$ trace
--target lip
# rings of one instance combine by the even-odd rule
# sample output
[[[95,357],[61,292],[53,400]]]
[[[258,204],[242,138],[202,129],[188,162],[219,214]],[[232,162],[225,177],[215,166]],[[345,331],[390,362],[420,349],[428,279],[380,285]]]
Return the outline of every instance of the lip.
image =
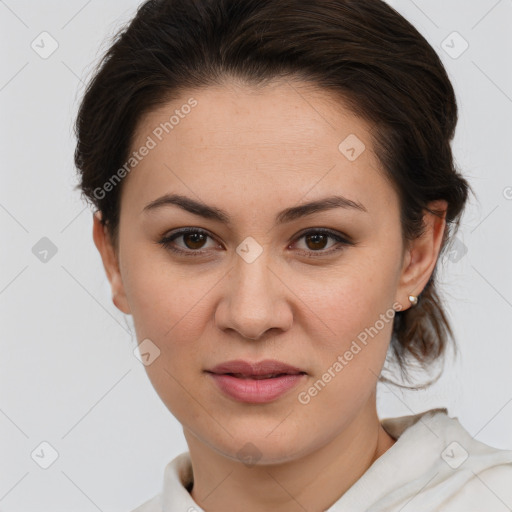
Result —
[[[258,362],[250,362],[242,360],[234,360],[217,365],[210,370],[206,370],[221,391],[229,397],[241,402],[258,403],[265,403],[275,400],[300,383],[306,377],[307,373],[299,368],[276,360],[265,360]],[[266,378],[261,376],[281,373],[279,376]]]
[[[305,371],[297,367],[275,360],[270,360],[268,359],[256,362],[251,362],[243,360],[234,360],[225,362],[217,365],[208,371],[217,374],[228,374],[226,373],[240,374],[247,377],[275,374],[297,374],[306,373]]]

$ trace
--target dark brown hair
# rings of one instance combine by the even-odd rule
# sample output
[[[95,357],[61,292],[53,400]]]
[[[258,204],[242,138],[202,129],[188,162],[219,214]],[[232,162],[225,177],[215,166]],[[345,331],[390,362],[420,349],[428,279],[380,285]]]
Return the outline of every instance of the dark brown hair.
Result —
[[[430,201],[443,198],[448,204],[442,253],[458,226],[471,187],[456,170],[450,144],[454,134],[458,114],[454,91],[440,58],[420,33],[394,9],[381,0],[150,0],[141,5],[132,21],[116,35],[87,88],[77,116],[75,162],[79,171],[81,194],[99,210],[116,248],[117,243],[122,182],[106,194],[98,192],[129,158],[133,137],[142,116],[163,103],[198,88],[221,84],[229,77],[248,85],[264,85],[275,79],[299,80],[335,93],[354,114],[367,120],[372,128],[373,147],[387,177],[399,195],[403,240],[410,241],[423,233],[423,215]],[[403,376],[407,379],[406,360],[410,355],[426,367],[444,353],[449,335],[453,340],[453,334],[435,284],[436,267],[420,296],[418,305],[395,314],[391,347]]]

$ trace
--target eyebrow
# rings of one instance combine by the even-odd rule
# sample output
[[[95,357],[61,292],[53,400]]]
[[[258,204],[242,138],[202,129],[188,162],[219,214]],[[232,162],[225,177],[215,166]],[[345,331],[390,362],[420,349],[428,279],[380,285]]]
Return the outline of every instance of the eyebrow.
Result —
[[[338,195],[334,195],[322,199],[292,207],[286,209],[277,214],[275,221],[276,225],[283,224],[312,214],[337,208],[352,209],[368,213],[367,209],[359,202],[351,200],[343,196]],[[175,205],[193,214],[229,225],[231,221],[230,216],[224,211],[218,208],[195,200],[189,197],[177,194],[166,194],[147,204],[142,211],[147,213],[165,206]]]

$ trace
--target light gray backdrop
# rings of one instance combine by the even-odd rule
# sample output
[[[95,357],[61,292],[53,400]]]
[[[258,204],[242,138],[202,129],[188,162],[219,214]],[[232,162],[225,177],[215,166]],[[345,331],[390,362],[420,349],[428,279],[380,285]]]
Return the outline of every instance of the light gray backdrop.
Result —
[[[45,0],[0,0],[0,29],[2,64],[0,68],[1,149],[0,216],[1,235],[0,266],[0,510],[7,512],[128,511],[160,491],[164,466],[177,454],[187,449],[180,426],[156,395],[139,360],[134,356],[130,317],[124,317],[113,305],[105,274],[92,239],[92,214],[75,191],[72,124],[84,83],[113,33],[132,16],[138,0]],[[460,361],[448,361],[445,375],[431,390],[406,393],[385,385],[379,386],[379,413],[381,417],[412,414],[437,406],[446,406],[479,441],[512,450],[512,267],[512,145],[511,0],[390,0],[391,4],[424,34],[443,60],[456,89],[460,108],[460,120],[454,146],[456,161],[477,192],[480,201],[470,203],[457,242],[443,262],[440,275],[461,352]]]

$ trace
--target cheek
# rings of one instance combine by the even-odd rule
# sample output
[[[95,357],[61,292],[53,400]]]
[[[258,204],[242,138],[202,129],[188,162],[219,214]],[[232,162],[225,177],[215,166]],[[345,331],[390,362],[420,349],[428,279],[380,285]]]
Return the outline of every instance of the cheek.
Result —
[[[162,401],[177,419],[185,425],[190,421],[191,415],[200,413],[190,411],[190,394],[197,386],[197,376],[200,370],[198,345],[205,327],[207,298],[204,293],[214,286],[215,280],[206,273],[203,278],[186,276],[174,265],[155,265],[155,261],[141,253],[133,252],[125,260],[123,282],[130,306],[138,342],[148,339],[158,347],[159,356],[145,368],[152,385]]]
[[[318,315],[330,329],[322,329],[328,334],[317,336],[313,332],[309,333],[309,339],[314,340],[315,366],[315,374],[308,387],[304,389],[300,403],[311,402],[315,408],[322,411],[326,423],[336,425],[345,418],[352,417],[369,398],[374,391],[385,360],[391,337],[395,314],[385,286],[379,290],[373,290],[371,294],[363,291],[360,283],[355,282],[341,290],[331,290],[332,294],[318,297]]]
[[[206,291],[214,286],[214,278],[206,272],[202,278],[191,276],[190,269],[183,269],[165,260],[161,262],[161,255],[156,256],[155,251],[145,251],[140,249],[135,251],[126,251],[123,272],[123,282],[134,323],[139,335],[146,337],[155,337],[163,342],[170,338],[176,338],[178,331],[180,340],[183,333],[189,333],[184,338],[192,338],[201,325],[199,321],[201,317],[198,313],[201,309],[201,300],[204,296]]]
[[[307,278],[295,276],[294,282],[294,290],[305,306],[303,310],[311,320],[305,324],[317,329],[316,335],[309,333],[320,344],[331,350],[342,349],[361,333],[377,324],[378,330],[389,335],[393,312],[392,308],[396,286],[393,266],[380,259],[362,257],[356,262],[347,264]],[[384,327],[380,321],[383,315],[387,315],[387,321]]]

